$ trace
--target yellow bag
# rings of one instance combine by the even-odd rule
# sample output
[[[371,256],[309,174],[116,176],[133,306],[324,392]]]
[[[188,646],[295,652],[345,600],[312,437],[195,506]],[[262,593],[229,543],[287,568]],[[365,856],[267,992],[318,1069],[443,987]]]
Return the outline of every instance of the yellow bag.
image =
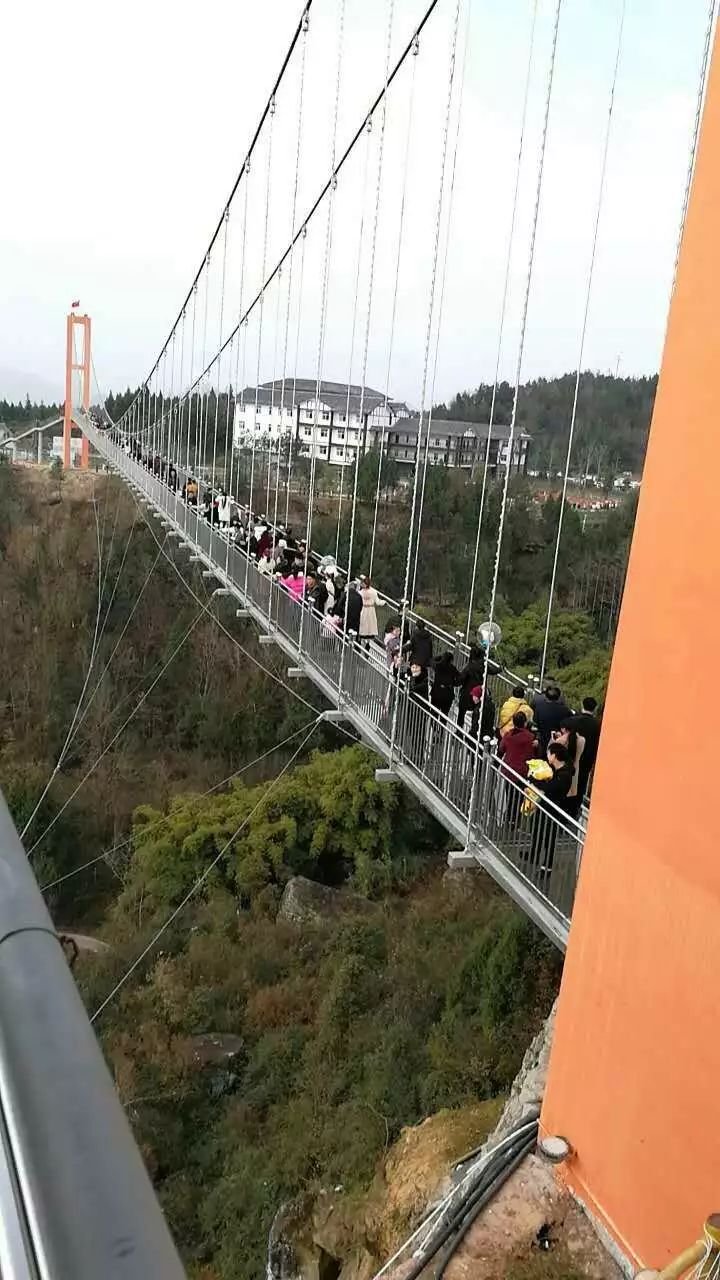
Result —
[[[535,780],[545,780],[552,777],[553,770],[546,760],[539,759],[531,759],[528,763],[528,775]],[[531,785],[526,788],[524,793],[525,797],[522,807],[522,816],[530,816],[536,807],[541,794]]]

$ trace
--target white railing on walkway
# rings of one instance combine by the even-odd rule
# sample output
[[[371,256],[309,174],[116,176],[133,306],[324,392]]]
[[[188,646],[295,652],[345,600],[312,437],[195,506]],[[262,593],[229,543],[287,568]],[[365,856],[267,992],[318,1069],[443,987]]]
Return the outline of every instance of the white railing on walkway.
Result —
[[[199,507],[189,506],[165,481],[129,456],[123,448],[81,416],[77,423],[104,457],[172,526],[249,612],[264,632],[274,636],[292,659],[380,754],[454,836],[469,848],[520,905],[560,947],[565,946],[584,837],[583,827],[545,799],[529,814],[523,804],[525,783],[456,723],[410,693],[373,653],[331,626],[306,604],[294,600],[278,580],[258,571],[255,561],[234,545],[230,537],[204,519]],[[497,705],[507,696],[507,676],[491,674],[488,685]]]

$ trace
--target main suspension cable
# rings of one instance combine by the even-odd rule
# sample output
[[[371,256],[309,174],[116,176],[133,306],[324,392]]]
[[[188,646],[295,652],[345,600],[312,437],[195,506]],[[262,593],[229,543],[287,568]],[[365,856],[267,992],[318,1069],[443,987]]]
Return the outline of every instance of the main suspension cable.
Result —
[[[243,178],[250,168],[250,162],[263,128],[288,67],[300,36],[306,29],[307,19],[314,0],[304,0],[301,16],[297,24],[272,89],[264,107],[242,164],[223,209],[221,216],[208,244],[199,267],[164,345],[153,367],[147,376],[143,385],[147,385],[155,372],[188,303],[197,287],[223,225],[226,213],[230,208]],[[134,400],[120,421],[121,424],[135,403]]]
[[[302,220],[294,238],[297,241],[321,205],[324,199],[333,188],[339,175],[363,134],[368,117],[373,115],[382,101],[384,95],[396,78],[408,57],[414,52],[417,40],[428,22],[440,0],[431,0],[409,41],[398,57],[388,78],[387,85],[383,85],[365,112],[359,125],[336,164],[333,171],[320,190],[315,200]],[[289,256],[293,244],[289,244],[282,254],[247,308],[240,323],[247,319],[260,302],[263,293],[269,286]],[[202,373],[197,376],[195,385],[208,374],[225,349],[229,345],[236,330],[232,330]],[[189,394],[195,387],[191,386],[185,394]]]

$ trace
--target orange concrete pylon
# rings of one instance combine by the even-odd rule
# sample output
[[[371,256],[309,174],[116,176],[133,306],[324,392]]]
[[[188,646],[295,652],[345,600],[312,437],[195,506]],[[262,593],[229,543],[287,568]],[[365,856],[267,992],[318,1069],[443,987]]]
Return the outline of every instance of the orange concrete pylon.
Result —
[[[67,317],[65,394],[63,443],[63,468],[68,469],[72,466],[71,443],[73,400],[73,373],[81,372],[81,407],[85,410],[89,409],[91,386],[90,378],[91,368],[91,321],[89,315],[80,315],[71,311]],[[83,434],[81,449],[81,467],[87,468],[89,461],[89,442]],[[77,357],[75,349],[75,329],[81,330],[81,355]]]
[[[720,816],[717,808],[719,764],[715,736],[720,625],[720,438],[717,391],[720,354],[720,56],[716,40],[693,183],[664,352],[608,694],[588,832],[565,965],[542,1122],[544,1132],[565,1135],[574,1151],[564,1168],[566,1179],[637,1265],[660,1267],[696,1237],[698,1224],[720,1203],[720,1026],[715,1017],[720,977]]]

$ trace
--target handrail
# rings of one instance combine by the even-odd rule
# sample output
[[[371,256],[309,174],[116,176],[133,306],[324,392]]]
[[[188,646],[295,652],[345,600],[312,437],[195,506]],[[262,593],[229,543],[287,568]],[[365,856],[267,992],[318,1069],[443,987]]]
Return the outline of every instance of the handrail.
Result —
[[[431,620],[409,608],[405,614],[413,625],[421,621],[430,633],[443,644],[446,650],[454,653],[456,660],[469,658],[470,647],[464,640],[459,630],[453,635]],[[516,685],[531,686],[536,677],[531,674],[526,679],[507,669],[502,667],[497,673],[498,678],[510,689]],[[208,467],[201,467],[194,474],[196,478],[202,480],[211,496],[219,492],[214,482],[214,477],[203,477]],[[390,606],[398,613],[402,613],[402,603],[386,593],[379,591],[382,604]],[[240,501],[234,503],[249,521],[258,518],[259,513],[252,512],[248,504]],[[275,527],[266,515],[265,522],[273,535],[282,534],[281,526]],[[317,564],[323,557],[324,553],[311,548],[310,555]],[[348,570],[338,563],[336,568],[346,579],[349,577]],[[152,469],[146,468],[151,476],[156,474]],[[177,477],[186,472],[182,468]],[[122,433],[128,441],[129,437],[126,433]]]
[[[185,1274],[29,863],[4,800],[0,792],[0,1126],[0,1273],[4,1280],[59,1280],[60,1276],[83,1280],[178,1280]]]
[[[678,1280],[689,1272],[693,1272],[696,1280],[709,1280],[716,1274],[720,1260],[720,1213],[714,1213],[708,1217],[703,1228],[703,1236],[680,1253],[660,1270],[644,1269],[636,1273],[635,1280]]]
[[[584,839],[584,827],[542,795],[531,813],[522,802],[524,789],[510,776],[504,763],[490,756],[464,728],[416,695],[388,671],[382,646],[365,647],[353,633],[333,628],[319,611],[295,599],[276,578],[259,571],[255,560],[214,523],[204,520],[195,506],[189,506],[166,480],[126,453],[122,446],[82,418],[79,424],[98,450],[177,536],[216,577],[224,594],[234,595],[264,633],[274,637],[295,664],[294,674],[304,673],[345,716],[455,838],[463,840],[471,858],[476,857],[558,946],[565,947]],[[489,676],[494,698],[501,694],[498,673]]]

